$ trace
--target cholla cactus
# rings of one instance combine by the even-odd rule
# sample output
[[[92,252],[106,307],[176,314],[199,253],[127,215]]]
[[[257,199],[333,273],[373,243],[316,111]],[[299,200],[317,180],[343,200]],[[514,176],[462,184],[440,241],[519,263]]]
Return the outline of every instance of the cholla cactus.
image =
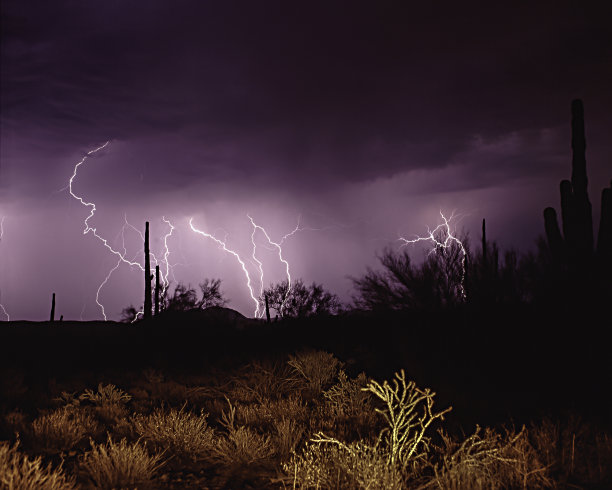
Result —
[[[434,413],[433,408],[435,394],[428,389],[423,390],[417,387],[414,381],[406,382],[404,369],[399,373],[395,373],[395,378],[392,385],[385,381],[382,385],[372,379],[364,390],[372,393],[385,403],[385,409],[375,409],[378,413],[382,414],[388,423],[388,427],[381,432],[381,436],[385,439],[389,453],[389,457],[391,465],[400,464],[405,467],[409,463],[425,456],[429,448],[429,438],[425,436],[426,431],[433,421],[439,418],[443,420],[444,415],[453,409],[451,406],[440,412]]]

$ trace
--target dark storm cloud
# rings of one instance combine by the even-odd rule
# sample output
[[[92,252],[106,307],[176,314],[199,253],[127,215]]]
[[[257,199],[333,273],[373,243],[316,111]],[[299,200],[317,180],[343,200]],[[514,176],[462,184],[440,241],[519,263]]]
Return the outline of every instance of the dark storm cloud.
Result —
[[[301,8],[282,2],[176,2],[3,2],[2,128],[27,140],[28,134],[74,148],[109,138],[124,141],[177,133],[191,142],[175,148],[177,172],[200,174],[222,166],[264,180],[323,184],[376,178],[412,169],[443,167],[454,163],[473,148],[474,138],[501,139],[567,125],[567,104],[572,97],[584,96],[593,126],[609,117],[604,110],[612,105],[607,85],[611,72],[609,8],[572,7],[555,3],[548,6],[467,8],[463,6],[414,7],[411,3],[309,3]],[[510,172],[533,165],[532,160],[513,160]],[[490,162],[499,167],[498,178],[504,179],[507,159]],[[150,166],[169,164],[167,160],[150,159]],[[186,152],[201,154],[201,159],[184,158]]]

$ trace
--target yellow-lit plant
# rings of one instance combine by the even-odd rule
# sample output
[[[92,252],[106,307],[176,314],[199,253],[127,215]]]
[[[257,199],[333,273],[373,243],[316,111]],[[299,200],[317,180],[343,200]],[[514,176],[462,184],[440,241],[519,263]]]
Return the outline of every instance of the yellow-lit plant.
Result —
[[[426,431],[433,421],[437,419],[443,420],[445,414],[452,410],[451,406],[439,412],[433,412],[433,406],[435,393],[428,389],[421,389],[417,387],[414,381],[406,382],[405,373],[403,369],[399,373],[395,373],[392,385],[385,380],[382,385],[372,379],[363,390],[372,393],[386,404],[384,409],[375,408],[376,412],[383,415],[388,425],[379,436],[385,440],[391,465],[399,464],[404,467],[415,460],[426,457],[429,447],[429,439],[426,435]]]

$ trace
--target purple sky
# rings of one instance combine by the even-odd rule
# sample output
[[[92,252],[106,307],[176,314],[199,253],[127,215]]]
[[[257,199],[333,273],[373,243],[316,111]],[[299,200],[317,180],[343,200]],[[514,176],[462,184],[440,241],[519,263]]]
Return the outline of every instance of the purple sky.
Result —
[[[612,154],[612,8],[550,2],[545,6],[501,7],[494,1],[468,7],[461,1],[415,8],[414,2],[306,2],[299,9],[293,2],[107,1],[102,2],[2,0],[0,213],[4,233],[0,242],[0,300],[13,319],[41,320],[48,316],[51,292],[57,293],[57,314],[69,319],[98,319],[103,315],[95,301],[96,289],[118,261],[91,233],[82,235],[89,209],[72,198],[65,187],[82,155],[109,140],[110,144],[81,165],[72,190],[98,208],[89,223],[119,251],[124,214],[140,230],[149,219],[154,253],[163,255],[164,215],[177,227],[168,241],[175,280],[195,285],[205,277],[220,277],[232,307],[251,317],[253,308],[239,263],[212,241],[190,231],[188,221],[221,239],[240,254],[253,278],[259,273],[250,259],[252,229],[247,212],[277,240],[295,228],[299,215],[304,229],[282,244],[293,277],[320,282],[347,301],[352,291],[349,276],[361,275],[386,245],[398,246],[397,236],[424,233],[439,222],[439,211],[460,213],[459,226],[477,242],[481,218],[487,218],[489,236],[504,246],[528,250],[543,230],[542,209],[559,204],[558,181],[570,177],[570,101],[577,97],[584,99],[590,196],[598,220],[601,189],[610,182]],[[99,294],[109,319],[118,319],[123,306],[142,304],[142,277],[138,268],[122,264]],[[285,278],[282,265],[258,232],[256,236],[265,284]],[[125,229],[127,255],[132,259],[143,247],[135,230]]]

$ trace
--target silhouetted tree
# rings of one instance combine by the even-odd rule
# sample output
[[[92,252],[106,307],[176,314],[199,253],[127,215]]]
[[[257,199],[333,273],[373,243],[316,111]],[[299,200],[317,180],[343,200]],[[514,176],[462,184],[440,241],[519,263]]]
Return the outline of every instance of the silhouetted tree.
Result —
[[[224,298],[223,294],[220,289],[221,283],[221,279],[210,279],[206,278],[199,286],[201,294],[201,297],[196,306],[202,309],[214,306],[218,306],[222,307],[227,305],[228,300]]]
[[[341,303],[336,295],[324,289],[322,285],[313,282],[310,286],[306,286],[300,278],[291,282],[291,289],[287,280],[281,282],[276,284],[271,284],[269,288],[265,289],[260,300],[262,304],[267,300],[268,307],[276,311],[278,316],[282,318],[302,318],[325,314],[337,314],[341,308]]]
[[[199,299],[195,288],[178,282],[172,291],[168,286],[160,295],[160,307],[161,311],[186,311],[194,309],[203,309],[214,306],[226,306],[229,301],[225,298],[221,289],[221,279],[206,279],[199,284],[201,296]]]
[[[464,236],[461,241],[467,254],[466,258],[460,245],[452,240],[447,247],[436,246],[420,266],[413,265],[407,249],[396,251],[387,248],[379,258],[383,269],[376,270],[369,268],[364,277],[352,279],[357,294],[352,298],[356,307],[370,310],[389,309],[425,309],[430,310],[462,303],[465,299],[465,292],[469,262],[468,238]],[[437,239],[440,243],[444,242],[446,236],[440,235]]]
[[[139,311],[133,305],[129,305],[123,309],[121,314],[120,321],[126,323],[132,323],[136,318]]]
[[[179,282],[174,289],[173,294],[168,299],[164,309],[168,311],[185,311],[197,308],[198,300],[195,289],[190,286],[187,286]]]

